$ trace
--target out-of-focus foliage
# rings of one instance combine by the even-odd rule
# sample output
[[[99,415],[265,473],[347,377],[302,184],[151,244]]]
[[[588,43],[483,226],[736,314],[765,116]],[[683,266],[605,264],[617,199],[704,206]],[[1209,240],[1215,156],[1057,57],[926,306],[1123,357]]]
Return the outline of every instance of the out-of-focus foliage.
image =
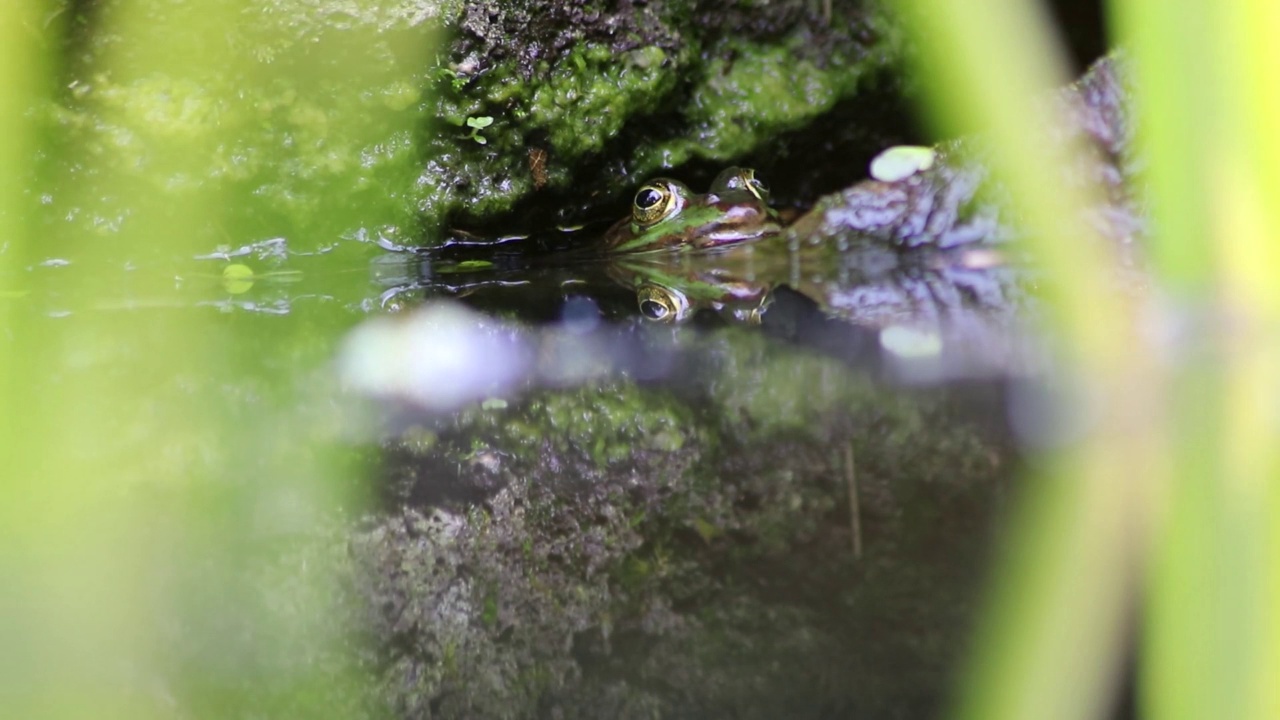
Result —
[[[346,506],[359,500],[352,477],[359,460],[329,448],[337,417],[326,380],[333,337],[355,318],[296,306],[288,324],[218,300],[249,292],[245,282],[280,283],[282,272],[221,273],[217,258],[200,265],[207,279],[191,272],[193,257],[211,252],[217,240],[237,245],[281,234],[335,238],[343,229],[385,222],[385,206],[349,196],[350,184],[331,180],[363,162],[376,169],[382,161],[353,149],[374,134],[409,132],[402,98],[386,88],[417,94],[417,77],[396,75],[423,66],[432,35],[408,26],[380,37],[334,29],[305,47],[268,23],[249,29],[251,38],[280,52],[273,63],[256,62],[237,42],[256,3],[168,3],[160,15],[146,1],[95,4],[92,56],[62,55],[64,23],[77,20],[64,6],[18,0],[0,15],[0,131],[0,290],[4,481],[0,486],[0,574],[6,578],[0,606],[0,714],[17,717],[350,717],[370,715],[345,626],[328,620],[339,593],[331,570],[338,559],[316,551]],[[354,276],[320,256],[306,266],[336,287]],[[208,288],[198,299],[182,292],[191,284]],[[258,180],[275,178],[265,196]],[[240,260],[261,268],[258,255]]]
[[[1117,23],[1133,47],[1137,74],[1150,109],[1142,118],[1150,155],[1153,211],[1162,230],[1151,252],[1175,302],[1200,309],[1192,329],[1198,339],[1193,356],[1173,374],[1168,393],[1166,476],[1158,490],[1142,647],[1148,660],[1143,673],[1142,701],[1154,718],[1228,717],[1269,718],[1280,716],[1280,524],[1275,522],[1280,502],[1280,286],[1275,275],[1280,264],[1280,137],[1280,95],[1272,71],[1280,60],[1275,34],[1280,25],[1280,6],[1264,0],[1209,5],[1131,0],[1115,4]]]
[[[392,3],[357,9],[338,3],[197,3],[194,12],[190,4],[168,0],[105,0],[92,11],[68,8],[44,29],[53,38],[64,20],[86,25],[72,36],[61,69],[62,87],[37,107],[50,141],[41,150],[48,182],[30,188],[54,231],[67,225],[109,241],[139,223],[183,222],[184,205],[219,197],[217,221],[191,225],[193,245],[208,250],[225,243],[287,235],[298,250],[333,247],[340,233],[412,228],[415,210],[412,194],[421,156],[413,135],[421,127],[436,7],[430,3]],[[191,22],[193,14],[219,12],[219,34],[210,33],[210,20]],[[175,242],[155,244],[172,253]]]
[[[996,164],[1022,208],[1052,281],[1046,286],[1056,303],[1055,322],[1074,362],[1065,377],[1064,416],[1073,418],[1069,442],[1043,451],[1009,544],[959,708],[962,718],[1095,718],[1109,709],[1130,648],[1139,646],[1140,711],[1150,717],[1275,717],[1280,708],[1279,674],[1280,539],[1275,522],[1280,462],[1275,439],[1280,429],[1280,284],[1276,283],[1277,174],[1280,99],[1268,72],[1280,59],[1271,35],[1280,24],[1280,11],[1266,1],[1214,5],[1117,0],[1111,3],[1134,67],[1154,226],[1151,292],[1119,295],[1108,289],[1112,253],[1086,230],[1065,220],[1082,201],[1052,182],[1063,151],[1038,134],[1027,97],[1062,80],[1051,37],[1034,3],[1017,1],[964,5],[919,0],[910,6],[938,119],[994,131]]]

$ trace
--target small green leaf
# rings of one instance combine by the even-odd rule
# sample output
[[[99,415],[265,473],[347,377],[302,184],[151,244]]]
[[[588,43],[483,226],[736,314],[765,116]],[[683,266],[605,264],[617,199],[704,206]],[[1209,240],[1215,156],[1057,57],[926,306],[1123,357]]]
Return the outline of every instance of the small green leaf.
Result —
[[[248,291],[254,285],[254,271],[246,265],[237,263],[225,267],[222,274],[224,287],[230,294],[241,294]]]
[[[476,134],[473,138],[476,142],[482,145],[487,144],[487,140],[483,137]]]
[[[493,124],[493,118],[489,116],[480,116],[478,117],[468,117],[466,121],[467,126],[476,129],[483,129]]]

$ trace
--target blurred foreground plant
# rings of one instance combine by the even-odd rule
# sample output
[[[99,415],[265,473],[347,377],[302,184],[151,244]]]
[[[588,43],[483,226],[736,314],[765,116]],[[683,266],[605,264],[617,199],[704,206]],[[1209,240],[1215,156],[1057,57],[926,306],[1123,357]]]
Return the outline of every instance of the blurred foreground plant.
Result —
[[[286,236],[295,244],[333,244],[342,230],[382,222],[329,172],[297,173],[292,143],[253,148],[256,173],[278,173],[280,184],[311,203],[294,214],[266,204],[253,184],[232,182],[238,166],[219,169],[218,158],[240,163],[266,122],[274,138],[310,137],[312,149],[392,140],[412,128],[416,118],[369,88],[416,87],[416,79],[397,79],[383,46],[341,28],[304,44],[289,29],[248,22],[268,10],[255,3],[118,0],[95,3],[93,38],[75,36],[62,25],[77,20],[65,3],[13,0],[0,17],[0,296],[0,379],[4,481],[0,486],[0,716],[33,718],[308,717],[366,714],[360,703],[364,679],[343,647],[349,630],[333,613],[337,555],[325,555],[324,529],[354,497],[350,475],[357,461],[330,447],[336,410],[320,381],[334,336],[354,321],[336,314],[297,314],[287,323],[272,317],[223,313],[182,296],[183,274],[226,231],[239,241]],[[421,68],[431,39],[409,25],[396,38]],[[45,206],[66,208],[65,222],[49,222]],[[242,50],[270,44],[277,54],[267,59]],[[341,77],[313,71],[315,64],[341,66]],[[54,55],[77,42],[89,43],[71,58]],[[275,97],[268,113],[252,102]],[[371,119],[369,104],[385,113]]]
[[[1280,508],[1280,283],[1276,282],[1280,172],[1280,99],[1268,70],[1280,66],[1280,52],[1271,37],[1280,24],[1280,9],[1264,0],[1220,5],[1116,0],[1112,3],[1137,70],[1136,91],[1154,222],[1150,253],[1159,291],[1125,296],[1109,291],[1110,253],[1076,218],[1089,202],[1054,180],[1065,163],[1038,128],[1030,98],[1065,81],[1057,45],[1037,4],[1020,0],[960,4],[919,0],[909,3],[935,116],[950,129],[980,127],[999,139],[991,145],[997,169],[1023,212],[1027,231],[1050,276],[1051,317],[1069,357],[1059,413],[1075,422],[1063,446],[1041,451],[995,587],[958,709],[961,718],[1096,718],[1109,712],[1128,650],[1139,636],[1140,710],[1148,717],[1280,717],[1280,531],[1273,519]],[[1173,320],[1185,330],[1171,359],[1163,335]]]
[[[1159,496],[1161,514],[1153,538],[1143,639],[1142,704],[1153,718],[1280,718],[1280,473],[1280,243],[1280,93],[1273,72],[1280,64],[1280,5],[1264,0],[1205,5],[1187,1],[1116,0],[1113,14],[1134,51],[1144,113],[1141,118],[1151,162],[1152,206],[1160,231],[1151,251],[1175,305],[1192,310],[1193,353],[1178,370],[1169,394],[1172,412],[1166,425],[1169,470]]]

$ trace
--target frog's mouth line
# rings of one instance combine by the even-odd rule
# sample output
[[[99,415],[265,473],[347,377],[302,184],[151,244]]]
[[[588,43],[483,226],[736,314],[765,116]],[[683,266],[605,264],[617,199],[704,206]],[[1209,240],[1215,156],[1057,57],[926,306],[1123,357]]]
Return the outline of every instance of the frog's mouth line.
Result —
[[[781,234],[782,230],[780,226],[768,227],[763,227],[753,233],[744,233],[740,228],[730,226],[724,229],[708,232],[699,237],[695,245],[696,249],[713,249],[750,243]]]

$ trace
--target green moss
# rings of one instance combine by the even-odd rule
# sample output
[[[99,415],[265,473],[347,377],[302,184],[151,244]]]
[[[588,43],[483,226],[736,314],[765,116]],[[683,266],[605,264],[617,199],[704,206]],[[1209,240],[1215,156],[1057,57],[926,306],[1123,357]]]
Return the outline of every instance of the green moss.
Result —
[[[509,428],[520,434],[530,433],[549,442],[560,451],[584,450],[596,467],[601,468],[633,457],[637,450],[648,448],[663,452],[675,452],[684,447],[691,434],[696,436],[698,430],[688,409],[668,398],[627,385],[609,393],[590,390],[584,393],[552,393],[533,401],[526,409],[523,422]]]
[[[692,132],[649,147],[642,147],[637,164],[653,168],[679,164],[695,158],[728,161],[750,152],[775,135],[798,128],[831,108],[837,101],[853,94],[871,64],[852,58],[843,58],[822,69],[813,60],[805,58],[796,45],[803,38],[796,36],[780,45],[757,45],[736,41],[726,43],[700,73],[705,79],[691,94],[695,100],[687,106],[685,116]]]
[[[872,76],[883,73],[897,55],[896,44],[880,19],[856,0],[835,3],[831,21],[820,21],[812,4],[802,1],[707,6],[696,2],[663,2],[619,8],[585,0],[566,3],[550,15],[543,4],[530,1],[485,5],[485,14],[469,14],[473,35],[457,43],[469,75],[437,76],[433,130],[425,136],[426,169],[419,182],[418,206],[431,224],[454,214],[480,218],[509,211],[535,190],[568,192],[585,165],[616,167],[616,187],[592,188],[588,202],[565,210],[583,210],[604,196],[624,193],[638,176],[657,174],[692,160],[730,161],[758,150],[781,133],[800,128],[842,99],[854,96]],[[459,145],[467,117],[494,116],[484,148]],[[539,184],[533,181],[529,151],[541,153]]]
[[[482,608],[480,614],[480,621],[488,628],[495,628],[498,622],[499,606],[498,596],[495,591],[491,591],[484,596]]]
[[[806,1],[718,4],[677,1],[617,5],[596,0],[543,1],[421,0],[387,4],[302,0],[273,0],[247,9],[242,34],[209,39],[182,25],[179,0],[129,2],[161,36],[190,39],[192,48],[227,51],[240,61],[227,67],[103,74],[94,59],[121,56],[125,68],[144,44],[107,32],[88,37],[85,68],[71,84],[74,92],[50,110],[51,127],[68,139],[68,161],[53,173],[78,172],[72,158],[94,155],[121,174],[94,185],[95,177],[78,178],[87,192],[71,199],[54,192],[49,218],[78,217],[91,230],[110,234],[135,213],[114,190],[122,180],[162,194],[223,193],[232,216],[210,236],[235,235],[240,227],[286,235],[298,245],[358,226],[412,242],[416,215],[431,241],[451,217],[490,219],[536,192],[552,192],[570,215],[626,192],[638,176],[652,175],[695,159],[729,162],[796,128],[858,91],[865,78],[888,66],[895,52],[885,52],[876,19],[858,0],[837,1],[829,23]],[[163,153],[198,153],[209,160],[202,174],[165,173]],[[572,183],[608,167],[607,186],[574,193]],[[104,0],[101,17],[111,18],[121,0]]]
[[[668,64],[666,53],[658,47],[632,51],[622,58],[616,58],[604,48],[596,47],[575,51],[557,65],[547,80],[534,90],[527,109],[516,115],[516,119],[524,122],[528,128],[545,130],[550,144],[558,155],[567,158],[576,158],[601,149],[606,142],[618,134],[629,119],[639,114],[653,113],[661,108],[662,99],[670,93],[678,81],[677,62]]]
[[[720,371],[739,381],[716,385],[713,402],[721,411],[732,432],[745,443],[766,442],[782,437],[794,437],[828,440],[845,430],[834,426],[834,418],[847,414],[848,408],[873,406],[893,396],[881,388],[877,388],[869,377],[855,375],[840,361],[824,355],[780,347],[765,337],[747,330],[735,330],[733,342],[736,351],[723,357]]]

